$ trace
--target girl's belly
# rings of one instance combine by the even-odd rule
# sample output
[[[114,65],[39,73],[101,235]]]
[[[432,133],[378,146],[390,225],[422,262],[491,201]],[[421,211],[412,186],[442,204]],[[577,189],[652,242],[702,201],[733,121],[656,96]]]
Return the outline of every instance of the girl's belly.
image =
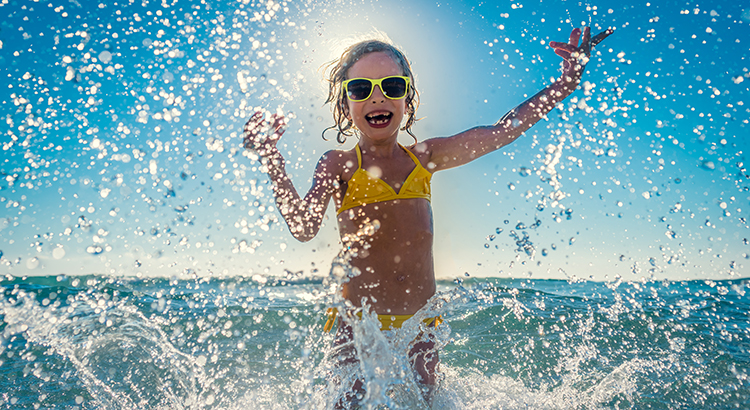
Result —
[[[343,296],[357,306],[361,306],[363,298],[378,314],[413,314],[423,306],[429,298],[435,294],[436,287],[434,273],[432,216],[429,202],[422,199],[412,199],[386,202],[358,208],[355,218],[341,220],[344,214],[340,216],[339,224],[342,236],[359,231],[367,224],[375,228],[350,245],[357,250],[351,260],[351,265],[360,271],[360,275],[353,278],[343,287]]]

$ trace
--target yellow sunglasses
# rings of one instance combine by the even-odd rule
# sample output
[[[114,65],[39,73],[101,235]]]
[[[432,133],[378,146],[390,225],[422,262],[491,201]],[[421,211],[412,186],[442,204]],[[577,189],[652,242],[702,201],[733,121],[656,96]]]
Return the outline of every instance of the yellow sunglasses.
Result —
[[[360,78],[349,79],[343,82],[343,91],[345,96],[350,100],[356,102],[364,101],[370,98],[376,85],[380,87],[381,91],[386,98],[395,100],[404,98],[407,94],[409,87],[409,77],[403,76],[389,76],[378,79]]]

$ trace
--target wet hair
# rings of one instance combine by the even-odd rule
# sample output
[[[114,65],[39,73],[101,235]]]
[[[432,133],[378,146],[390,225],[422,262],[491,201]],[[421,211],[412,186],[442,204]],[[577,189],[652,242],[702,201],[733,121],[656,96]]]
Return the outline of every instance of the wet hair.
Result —
[[[333,117],[335,124],[323,130],[323,139],[326,139],[325,134],[328,130],[337,129],[337,141],[343,144],[349,136],[353,136],[356,129],[351,119],[347,118],[348,112],[347,98],[344,94],[342,88],[343,83],[347,78],[348,69],[363,57],[371,53],[383,52],[389,55],[397,65],[401,67],[404,76],[410,77],[410,86],[405,98],[407,119],[405,125],[400,129],[407,132],[417,143],[417,138],[410,129],[417,120],[416,113],[419,102],[419,95],[415,86],[414,76],[409,62],[402,52],[392,45],[380,40],[365,40],[357,43],[347,48],[340,58],[328,63],[325,67],[329,90],[326,104],[332,103]]]

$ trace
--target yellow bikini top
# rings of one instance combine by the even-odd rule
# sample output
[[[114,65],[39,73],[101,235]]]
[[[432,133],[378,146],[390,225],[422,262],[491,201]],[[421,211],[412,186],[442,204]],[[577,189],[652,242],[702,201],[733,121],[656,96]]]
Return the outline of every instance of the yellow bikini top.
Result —
[[[431,191],[430,182],[432,174],[424,168],[414,154],[400,144],[399,145],[411,158],[416,166],[404,182],[398,193],[389,185],[379,178],[372,176],[362,168],[362,158],[360,148],[356,145],[356,151],[358,162],[358,167],[348,182],[348,186],[338,214],[350,209],[364,205],[398,199],[425,198],[429,201],[431,197]]]

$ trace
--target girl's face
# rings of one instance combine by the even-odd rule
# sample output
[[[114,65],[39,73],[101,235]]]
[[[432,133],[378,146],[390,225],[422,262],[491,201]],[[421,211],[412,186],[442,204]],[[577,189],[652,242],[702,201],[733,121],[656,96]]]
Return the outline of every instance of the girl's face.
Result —
[[[366,138],[370,138],[373,142],[384,141],[397,136],[401,123],[406,111],[406,98],[395,100],[386,98],[379,86],[376,86],[368,100],[357,102],[346,99],[349,111],[348,116]],[[358,78],[380,79],[387,76],[404,75],[403,70],[392,58],[389,54],[382,52],[375,52],[366,55],[356,62],[347,72],[347,79]]]

